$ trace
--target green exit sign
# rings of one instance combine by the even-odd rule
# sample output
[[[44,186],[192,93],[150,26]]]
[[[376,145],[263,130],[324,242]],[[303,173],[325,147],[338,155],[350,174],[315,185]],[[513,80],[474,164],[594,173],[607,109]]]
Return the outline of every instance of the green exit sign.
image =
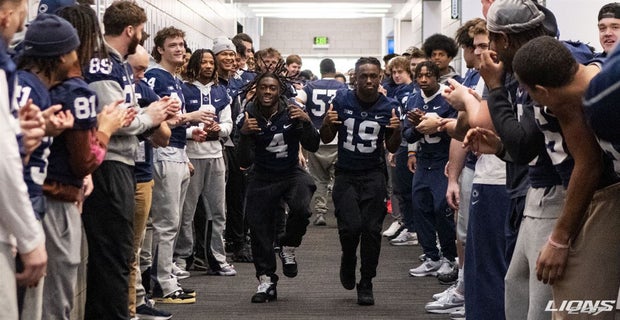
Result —
[[[318,36],[314,37],[314,45],[328,45],[328,37],[324,36]]]

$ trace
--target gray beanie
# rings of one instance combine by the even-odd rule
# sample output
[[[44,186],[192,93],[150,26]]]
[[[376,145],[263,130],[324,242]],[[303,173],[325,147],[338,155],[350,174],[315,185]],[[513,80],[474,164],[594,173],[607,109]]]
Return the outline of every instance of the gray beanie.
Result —
[[[24,56],[49,57],[59,56],[70,52],[78,48],[80,44],[76,29],[68,21],[58,16],[41,12],[29,25],[24,38]]]
[[[232,41],[226,37],[222,36],[218,37],[216,37],[213,41],[213,51],[215,55],[219,54],[220,52],[227,51],[232,51],[236,54],[236,48]]]
[[[518,33],[538,27],[542,24],[545,19],[545,14],[530,0],[497,0],[491,5],[487,14],[487,28],[490,32],[499,33],[503,32],[510,34]]]

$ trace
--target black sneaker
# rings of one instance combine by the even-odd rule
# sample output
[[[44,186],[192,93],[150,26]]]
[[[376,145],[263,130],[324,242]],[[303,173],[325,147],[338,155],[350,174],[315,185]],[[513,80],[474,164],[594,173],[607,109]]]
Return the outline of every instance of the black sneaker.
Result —
[[[196,291],[192,289],[182,288],[180,289],[184,292],[183,293],[189,296],[196,297]]]
[[[451,285],[457,282],[458,278],[458,274],[459,270],[456,266],[451,272],[446,274],[438,273],[438,280],[440,284],[445,285]]]
[[[273,278],[266,275],[261,275],[259,278],[259,285],[256,293],[252,296],[251,303],[263,303],[277,300],[277,292],[276,288],[277,282],[277,276],[274,275],[275,281],[271,280]]]
[[[359,281],[361,282],[357,284],[357,294],[358,298],[357,303],[359,305],[367,306],[365,305],[374,305],[374,298],[372,288],[372,284],[371,282]]]
[[[242,247],[233,253],[232,257],[232,261],[236,262],[247,263],[251,263],[253,262],[253,258],[251,248],[251,244],[247,241]]]
[[[279,255],[282,262],[283,274],[290,278],[296,277],[298,271],[297,264],[295,256],[295,251],[296,247],[282,246],[281,252],[280,250]]]
[[[350,290],[354,289],[356,285],[356,276],[355,272],[357,257],[355,256],[352,258],[345,258],[344,252],[341,257],[340,274],[340,280],[342,285],[345,289]]]
[[[136,308],[136,317],[141,320],[166,320],[172,318],[172,314],[165,311],[156,309],[152,307],[147,304],[143,304]]]
[[[182,289],[180,289],[164,297],[158,297],[154,296],[153,298],[157,303],[176,304],[188,304],[197,302],[195,297],[185,293]]]
[[[400,234],[405,228],[404,224],[401,224],[397,231],[392,235],[387,237],[388,240],[390,241],[395,238],[399,236]]]
[[[193,260],[192,269],[198,271],[207,271],[208,268],[204,258],[195,257]]]

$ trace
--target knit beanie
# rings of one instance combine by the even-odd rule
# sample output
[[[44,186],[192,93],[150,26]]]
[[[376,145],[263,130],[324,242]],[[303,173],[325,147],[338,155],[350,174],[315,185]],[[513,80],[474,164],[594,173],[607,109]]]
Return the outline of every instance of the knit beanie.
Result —
[[[218,37],[216,37],[213,41],[213,51],[215,55],[219,54],[220,52],[227,51],[232,51],[236,53],[236,48],[232,41],[226,37],[222,36]]]
[[[26,56],[47,57],[59,56],[70,52],[78,47],[80,43],[76,30],[69,22],[62,18],[55,15],[44,13],[40,13],[30,24],[26,32],[24,40],[24,50],[23,54]]]
[[[491,32],[513,34],[533,29],[540,26],[545,21],[545,14],[530,0],[496,0],[490,7],[487,16],[487,29]]]
[[[41,0],[39,4],[38,11],[39,15],[41,13],[46,13],[53,14],[59,9],[63,7],[75,5],[77,1],[73,0]]]

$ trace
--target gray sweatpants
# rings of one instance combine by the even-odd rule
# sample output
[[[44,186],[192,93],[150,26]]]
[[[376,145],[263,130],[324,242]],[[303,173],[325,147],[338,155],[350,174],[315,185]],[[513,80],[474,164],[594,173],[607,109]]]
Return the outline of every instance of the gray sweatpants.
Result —
[[[180,289],[178,285],[176,277],[172,276],[173,251],[179,228],[180,217],[185,196],[188,187],[190,175],[187,163],[170,161],[156,161],[153,165],[154,186],[151,213],[153,229],[153,240],[154,251],[152,271],[151,272],[156,274],[156,284],[159,284],[163,292],[163,296],[168,295]]]
[[[337,159],[337,145],[320,145],[318,150],[314,153],[308,152],[308,168],[317,188],[313,198],[314,208],[314,213],[319,214],[326,214],[328,209],[327,205],[328,197],[328,186],[334,175],[335,163]]]
[[[545,311],[546,305],[552,298],[551,286],[538,281],[536,274],[536,263],[540,250],[547,240],[561,212],[565,198],[565,189],[560,185],[546,188],[530,188],[527,193],[523,219],[519,231],[513,255],[505,279],[505,303],[506,319],[517,319],[538,320],[551,319],[551,312]]]
[[[225,203],[225,178],[226,170],[224,158],[219,158],[197,159],[190,159],[194,167],[194,174],[191,178],[189,184],[183,207],[181,223],[174,254],[175,258],[185,260],[191,256],[193,248],[193,225],[194,215],[199,197],[201,194],[206,213],[206,221],[212,221],[212,226],[211,237],[205,241],[205,246],[210,245],[213,256],[220,267],[224,267],[227,263],[223,237],[226,222]],[[210,235],[205,230],[206,236]]]
[[[80,250],[82,241],[82,225],[81,218],[78,208],[75,203],[58,201],[48,197],[46,213],[43,220],[43,226],[46,237],[46,248],[48,257],[47,274],[44,285],[43,302],[43,309],[42,313],[44,319],[70,319],[74,298],[74,292],[77,282],[78,270],[81,260]]]

